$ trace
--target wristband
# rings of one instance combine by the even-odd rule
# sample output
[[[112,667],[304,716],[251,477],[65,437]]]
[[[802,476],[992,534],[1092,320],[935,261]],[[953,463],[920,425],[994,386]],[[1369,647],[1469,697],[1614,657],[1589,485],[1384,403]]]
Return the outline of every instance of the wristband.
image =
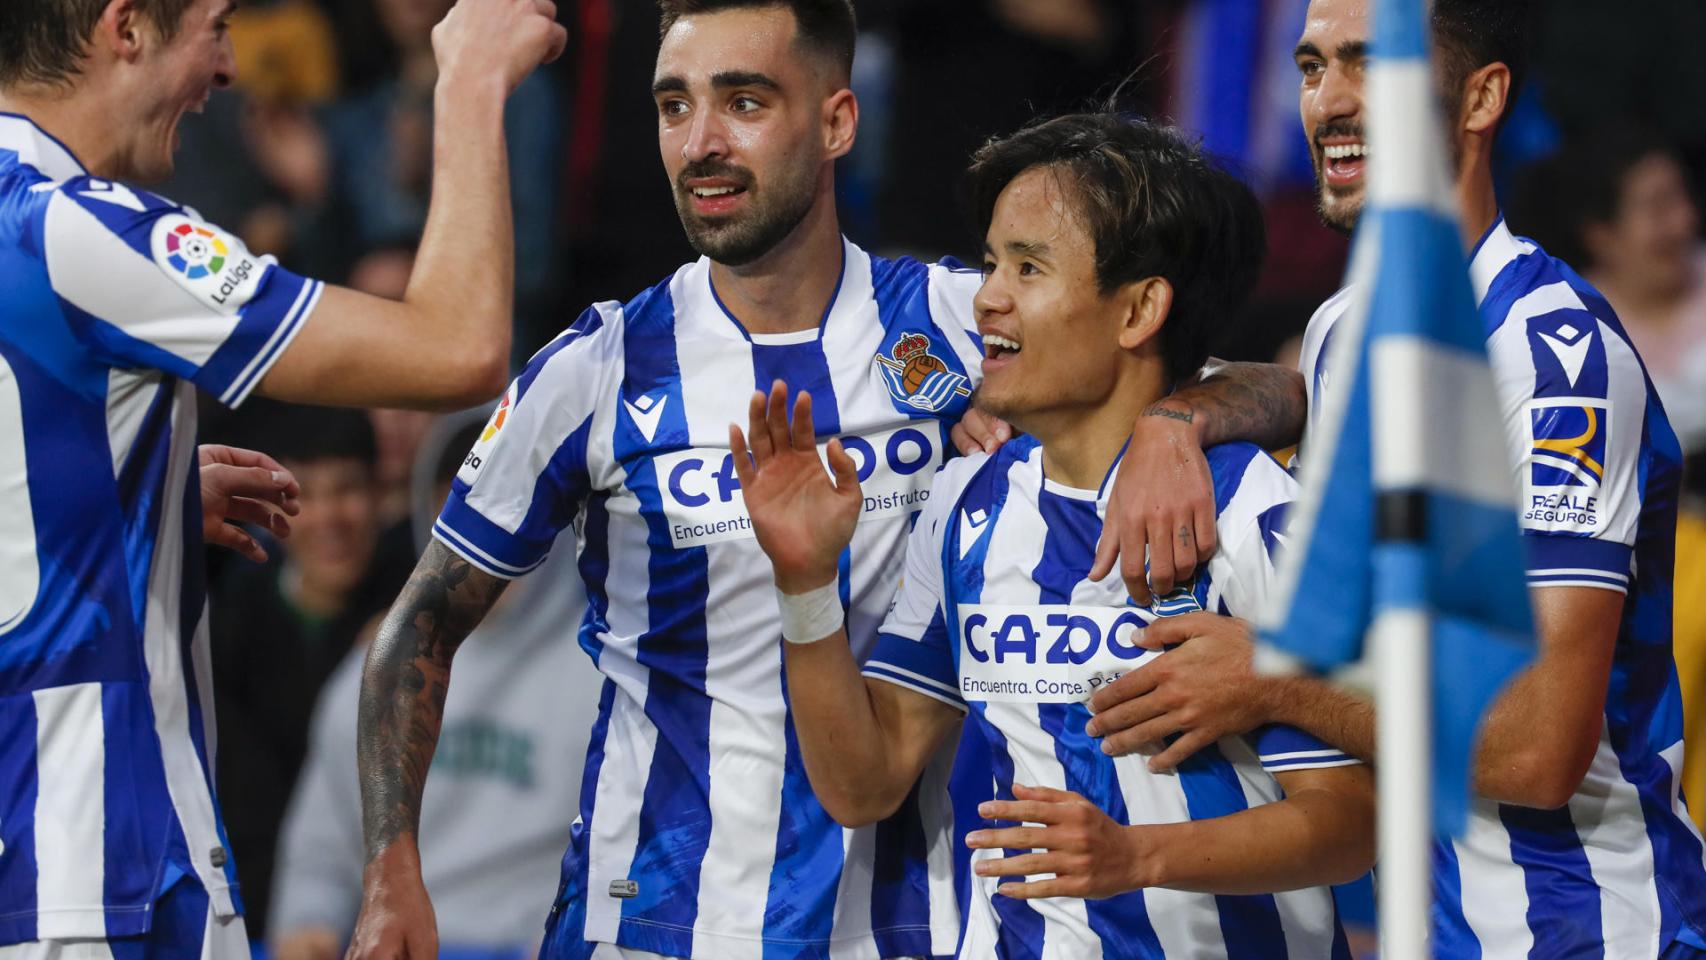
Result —
[[[833,582],[801,594],[791,595],[777,591],[777,599],[782,621],[782,635],[786,642],[800,644],[811,643],[827,638],[841,629],[844,624],[844,613],[839,594],[839,582]]]

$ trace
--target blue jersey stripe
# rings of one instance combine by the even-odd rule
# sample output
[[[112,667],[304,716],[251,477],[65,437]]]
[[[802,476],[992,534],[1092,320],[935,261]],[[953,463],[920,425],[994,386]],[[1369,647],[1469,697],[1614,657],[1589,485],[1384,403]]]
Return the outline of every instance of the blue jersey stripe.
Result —
[[[1037,956],[1040,952],[1044,937],[1044,919],[1027,902],[997,895],[991,902],[1000,923],[996,954],[1000,960],[1016,960]],[[979,726],[989,746],[995,791],[995,799],[1010,802],[1016,799],[1012,791],[1015,775],[1014,764],[1004,735],[984,716],[986,705],[978,702],[972,709],[984,720]],[[1030,850],[1005,849],[1001,855],[1009,858],[1030,854]],[[1024,882],[1025,876],[999,878],[999,882]],[[1012,824],[998,823],[998,827]]]
[[[627,418],[619,416],[614,448],[617,461],[635,464],[626,485],[640,501],[649,541],[648,630],[639,638],[637,660],[651,671],[644,711],[658,733],[639,812],[639,841],[630,876],[646,878],[637,896],[622,902],[625,939],[640,948],[671,955],[690,955],[699,894],[699,868],[710,840],[709,791],[711,701],[705,691],[708,651],[705,615],[708,598],[708,559],[704,546],[675,550],[665,517],[654,462],[643,455],[651,444]],[[656,290],[627,318],[625,351],[627,376],[621,389],[628,402],[666,390],[669,398],[656,435],[686,438],[686,427],[673,330],[673,307],[667,290]],[[633,920],[645,925],[637,932]]]
[[[1284,945],[1284,933],[1274,898],[1270,895],[1216,896],[1220,925],[1229,960],[1237,960],[1274,957],[1274,945]],[[1205,820],[1240,812],[1248,808],[1242,787],[1235,772],[1216,746],[1210,745],[1178,766],[1178,775],[1192,820]]]
[[[609,596],[607,582],[610,572],[608,494],[601,491],[587,499],[582,535],[586,545],[578,559],[578,567],[589,603],[579,632],[579,643],[597,665],[604,645],[603,636],[608,630]]]
[[[0,902],[11,908],[0,919],[0,942],[17,943],[36,939],[35,910],[37,900],[36,883],[36,849],[33,817],[0,817],[0,838],[5,855],[0,857]],[[35,810],[38,791],[37,756],[38,733],[34,704],[28,709],[0,711],[0,783],[6,783],[15,798],[8,806],[14,810]]]
[[[134,621],[140,628],[145,619],[147,592],[162,504],[158,501],[170,459],[173,389],[169,382],[158,387],[139,428],[130,453],[117,479],[119,500],[126,517],[124,529],[125,555],[130,574],[130,591]]]
[[[127,868],[126,859],[157,864],[164,853],[157,823],[147,814],[172,807],[165,781],[157,775],[137,774],[147,768],[138,762],[149,755],[154,748],[155,730],[135,724],[131,718],[151,714],[147,683],[108,683],[101,686],[106,774],[102,787],[106,828],[115,835],[145,838],[146,848],[140,850],[107,848],[103,881],[106,906],[142,904],[153,900],[157,878],[150,872]],[[108,920],[108,935],[125,936],[144,930],[147,918],[134,911],[128,915],[111,915]]]
[[[586,910],[589,899],[590,834],[596,808],[597,789],[602,769],[616,689],[615,682],[607,677],[603,683],[595,722],[590,735],[579,800],[579,816],[571,828],[570,843],[563,857],[558,894],[553,904],[545,942],[541,945],[540,956],[561,960],[566,956],[579,956],[585,943]]]
[[[1540,810],[1501,804],[1499,816],[1511,838],[1511,859],[1523,869],[1529,901],[1526,919],[1538,945],[1544,945],[1547,956],[1600,956],[1604,949],[1599,892],[1568,809]]]
[[[923,956],[931,953],[930,918],[930,896],[927,858],[929,841],[924,832],[920,808],[921,782],[915,785],[897,812],[876,825],[875,847],[876,851],[872,890],[872,920],[877,942],[883,956]]]
[[[1067,789],[1081,795],[1107,813],[1115,822],[1129,825],[1131,821],[1118,780],[1113,759],[1106,756],[1084,735],[1084,726],[1090,716],[1082,705],[1043,704],[1039,710],[1043,729],[1055,738],[1057,758],[1065,769]],[[1084,903],[1090,927],[1103,942],[1104,956],[1162,959],[1164,953],[1148,915],[1144,894],[1139,890]]]
[[[810,884],[812,878],[838,875],[843,865],[843,831],[815,799],[805,769],[790,706],[785,728],[785,761],[775,851],[764,918],[765,958],[799,956],[802,942],[827,941],[831,935],[838,889],[834,886]],[[790,703],[784,664],[780,683],[784,704]]]
[[[1481,947],[1479,941],[1470,931],[1462,906],[1462,884],[1458,859],[1455,848],[1451,844],[1441,842],[1434,845],[1433,857],[1434,899],[1432,932],[1437,956],[1467,960],[1481,960]]]

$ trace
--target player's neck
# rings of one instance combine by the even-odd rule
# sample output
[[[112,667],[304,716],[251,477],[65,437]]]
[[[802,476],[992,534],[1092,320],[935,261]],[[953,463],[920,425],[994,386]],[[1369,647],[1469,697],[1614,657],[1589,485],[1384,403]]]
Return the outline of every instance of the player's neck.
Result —
[[[737,268],[712,261],[711,282],[722,304],[750,334],[790,333],[818,328],[841,281],[844,251],[832,193],[825,193],[790,234],[757,260]]]
[[[1471,251],[1497,220],[1499,211],[1492,175],[1490,154],[1477,149],[1468,149],[1463,159],[1456,183],[1456,190],[1460,223],[1465,251]]]
[[[19,86],[0,91],[0,111],[24,116],[67,148],[89,174],[110,179],[123,179],[120,144],[113,135],[115,128],[112,117],[125,115],[114,99],[103,95],[98,88],[84,83],[72,89],[44,86]]]
[[[1016,425],[1041,441],[1044,473],[1049,479],[1073,488],[1088,490],[1098,489],[1130,437],[1140,412],[1167,394],[1165,378],[1158,364],[1145,363],[1122,374],[1106,398],[1091,407],[1058,410]]]

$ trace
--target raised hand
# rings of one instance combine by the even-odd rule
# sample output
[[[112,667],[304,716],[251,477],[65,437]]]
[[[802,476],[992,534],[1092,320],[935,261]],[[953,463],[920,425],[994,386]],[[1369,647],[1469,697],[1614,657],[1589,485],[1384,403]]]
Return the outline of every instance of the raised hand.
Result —
[[[433,32],[433,45],[442,80],[455,84],[481,84],[492,78],[503,78],[506,96],[537,67],[559,57],[567,45],[567,30],[556,22],[556,4],[548,0],[460,0]]]
[[[791,425],[787,408],[787,387],[778,379],[768,395],[755,391],[750,405],[748,430],[744,436],[738,425],[730,425],[730,445],[743,495],[759,543],[773,563],[777,585],[785,595],[803,593],[833,582],[837,578],[840,555],[852,538],[863,502],[855,463],[836,439],[828,445],[828,472],[817,450],[810,393],[803,391],[796,397]]]

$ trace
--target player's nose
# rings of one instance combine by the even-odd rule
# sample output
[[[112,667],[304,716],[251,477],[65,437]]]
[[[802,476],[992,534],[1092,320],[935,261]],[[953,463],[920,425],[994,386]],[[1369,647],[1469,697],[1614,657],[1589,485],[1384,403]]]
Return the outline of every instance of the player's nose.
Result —
[[[237,65],[233,43],[228,35],[220,44],[219,55],[216,62],[213,82],[213,86],[218,89],[227,89],[235,83],[237,75]]]
[[[726,135],[722,125],[705,111],[701,111],[692,119],[687,138],[683,144],[683,157],[690,162],[696,162],[712,157],[726,156],[729,152]]]
[[[1355,119],[1360,115],[1362,88],[1360,77],[1338,64],[1331,64],[1327,68],[1320,85],[1310,104],[1309,117],[1313,126],[1333,120]]]

